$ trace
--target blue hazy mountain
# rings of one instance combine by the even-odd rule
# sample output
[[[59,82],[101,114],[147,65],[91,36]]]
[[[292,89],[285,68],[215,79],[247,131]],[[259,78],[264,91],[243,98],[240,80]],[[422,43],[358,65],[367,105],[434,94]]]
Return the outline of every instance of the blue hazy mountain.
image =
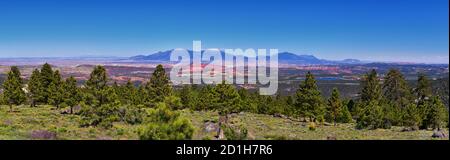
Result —
[[[279,63],[286,64],[358,64],[363,63],[359,60],[355,59],[347,59],[340,61],[335,61],[320,59],[312,55],[301,55],[293,53],[287,52],[282,52],[278,54],[278,59]],[[162,51],[148,55],[141,55],[130,57],[131,60],[138,61],[154,61],[169,62],[170,60],[170,55],[173,50],[168,50],[166,51]],[[191,57],[193,53],[191,50],[187,50]],[[222,51],[221,50],[221,52],[223,58],[226,54]]]

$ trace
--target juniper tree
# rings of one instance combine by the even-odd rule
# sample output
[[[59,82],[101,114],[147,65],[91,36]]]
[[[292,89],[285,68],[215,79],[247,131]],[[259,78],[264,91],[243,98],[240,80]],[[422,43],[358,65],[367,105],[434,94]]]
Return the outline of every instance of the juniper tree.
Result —
[[[12,66],[10,71],[8,72],[7,77],[2,86],[3,88],[3,101],[10,106],[10,111],[12,111],[12,106],[15,105],[19,105],[23,103],[26,99],[26,95],[23,89],[22,88],[23,81],[21,77],[21,74],[19,70],[16,66]]]
[[[32,107],[36,107],[36,104],[41,101],[44,97],[44,93],[46,88],[44,88],[42,84],[41,79],[40,71],[37,69],[35,69],[32,73],[30,78],[28,82],[28,93],[30,101],[30,106]]]
[[[322,99],[321,94],[317,86],[316,81],[314,77],[311,73],[312,72],[308,72],[306,75],[306,79],[300,84],[299,88],[296,92],[296,101],[294,105],[296,109],[301,116],[308,117],[311,122],[313,122],[320,118],[323,118],[325,107],[324,108],[324,103]]]
[[[163,102],[165,98],[166,97],[171,95],[172,93],[172,87],[171,87],[169,79],[162,65],[158,65],[152,75],[149,81],[146,86],[146,89],[148,93],[149,98],[150,98],[148,103],[152,103]]]
[[[48,95],[48,103],[55,106],[58,110],[60,108],[60,104],[63,103],[64,99],[63,81],[61,80],[61,76],[58,70],[57,69],[54,73],[53,80],[50,84],[48,90],[49,94]]]
[[[73,114],[73,108],[74,106],[80,104],[78,103],[82,100],[82,96],[78,87],[77,88],[77,83],[76,79],[72,76],[65,80],[65,82],[63,86],[64,88],[64,103],[68,106],[70,107],[70,114]]]

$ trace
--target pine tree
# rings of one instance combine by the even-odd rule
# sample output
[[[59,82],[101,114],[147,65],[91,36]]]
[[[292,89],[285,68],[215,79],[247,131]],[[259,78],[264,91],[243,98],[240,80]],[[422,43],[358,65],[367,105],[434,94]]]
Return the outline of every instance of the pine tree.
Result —
[[[366,128],[370,129],[385,128],[383,108],[376,100],[368,102],[368,103],[364,109],[362,115],[358,118],[356,128],[361,129]]]
[[[424,121],[420,124],[423,124],[419,127],[422,129],[427,129],[429,126],[428,116],[432,106],[431,98],[432,94],[432,87],[430,82],[428,78],[423,73],[419,73],[418,77],[417,86],[414,90],[415,98],[416,96],[416,101],[421,118]]]
[[[166,97],[171,95],[172,93],[172,87],[171,87],[169,79],[162,65],[158,65],[152,75],[149,82],[147,83],[146,88],[150,99],[148,103],[152,103],[163,102],[165,98]]]
[[[418,103],[419,105],[423,103],[428,99],[431,97],[432,93],[432,87],[430,82],[428,78],[422,73],[420,73],[418,77],[418,82],[416,90],[415,88],[415,93],[418,99]]]
[[[431,98],[430,109],[430,110],[427,115],[426,120],[428,127],[430,127],[434,129],[441,129],[442,126],[445,126],[444,122],[445,124],[446,119],[448,119],[448,112],[442,102],[438,97],[435,96]]]
[[[198,101],[199,103],[197,107],[196,106],[196,110],[212,110],[216,108],[215,103],[219,97],[215,95],[214,87],[213,87],[209,84],[201,88]]]
[[[89,105],[100,106],[105,103],[106,95],[101,94],[103,90],[107,89],[107,84],[108,80],[106,70],[103,66],[96,66],[92,72],[91,71],[90,77],[86,82],[85,86],[87,91],[86,98],[86,103]]]
[[[64,88],[64,103],[68,106],[70,107],[70,114],[73,114],[73,108],[74,106],[80,104],[78,103],[82,100],[82,96],[78,87],[77,88],[77,83],[76,79],[72,76],[68,78],[67,78],[63,86]]]
[[[129,104],[138,105],[139,103],[137,99],[138,97],[137,98],[138,91],[135,87],[133,83],[129,80],[128,80],[125,86],[121,87],[121,92],[118,93],[119,96],[120,94],[121,102],[124,104]]]
[[[234,112],[238,112],[241,107],[242,102],[241,101],[240,97],[235,87],[230,84],[226,84],[225,80],[222,83],[215,86],[213,90],[215,98],[214,99],[215,109],[218,110],[219,114],[225,116],[229,114]]]
[[[10,110],[12,113],[12,106],[15,105],[19,105],[23,103],[26,99],[26,95],[23,89],[22,88],[23,81],[21,77],[21,74],[19,70],[16,66],[12,66],[10,71],[9,71],[6,79],[3,84],[3,101],[10,106]]]
[[[54,73],[50,64],[46,63],[42,66],[41,71],[41,79],[42,87],[44,88],[44,92],[42,102],[46,104],[49,104],[49,97],[51,93],[49,90],[51,84],[54,80]]]
[[[385,97],[389,104],[393,105],[395,107],[399,108],[403,108],[410,104],[411,100],[411,96],[410,89],[406,81],[403,76],[399,71],[395,69],[391,69],[388,73],[383,84],[384,97]]]
[[[168,108],[165,103],[157,103],[155,108],[150,109],[147,114],[148,115],[145,120],[146,124],[138,130],[139,138],[142,140],[181,140],[192,139],[193,134],[194,132],[194,128],[190,121],[182,117],[179,112],[173,111]]]
[[[308,117],[311,122],[313,122],[323,117],[325,108],[324,103],[322,99],[321,94],[317,86],[316,81],[313,75],[309,72],[306,75],[306,79],[300,84],[299,88],[296,93],[296,98],[295,107],[297,111],[301,116]]]
[[[91,71],[90,77],[86,83],[86,94],[85,101],[88,106],[84,106],[81,111],[82,121],[82,126],[87,126],[91,125],[96,126],[100,126],[106,128],[112,127],[112,123],[120,120],[120,114],[119,110],[120,102],[119,98],[114,88],[107,85],[108,79],[105,67],[100,66],[96,66],[92,72]]]
[[[342,103],[340,99],[340,94],[337,88],[333,88],[331,97],[328,100],[328,112],[329,116],[336,127],[336,124],[341,114],[342,110]]]
[[[376,71],[373,69],[371,72],[366,74],[363,79],[361,83],[362,88],[363,88],[361,92],[361,101],[367,103],[367,102],[376,101],[381,101],[382,96],[381,92],[381,88],[379,79],[378,79]]]
[[[41,101],[44,97],[44,93],[45,89],[42,85],[40,71],[37,69],[35,69],[32,73],[30,78],[28,82],[28,93],[30,100],[30,106],[32,107],[36,107],[36,104]]]
[[[339,117],[338,120],[339,122],[344,123],[349,123],[353,121],[353,120],[352,116],[349,110],[345,104],[344,106],[342,106],[341,112]]]
[[[182,108],[189,108],[193,110],[195,110],[198,104],[198,99],[196,91],[192,89],[193,88],[189,85],[184,85],[180,92],[179,97],[180,95],[181,101],[184,107]]]
[[[63,81],[61,80],[61,76],[58,70],[54,71],[53,82],[50,83],[48,90],[49,93],[48,98],[48,103],[55,106],[58,110],[60,108],[60,104],[63,103],[64,99]]]
[[[406,126],[411,127],[411,129],[416,130],[421,126],[422,121],[422,117],[419,109],[417,105],[413,103],[411,103],[405,107],[405,113],[403,117],[402,116],[403,124]]]

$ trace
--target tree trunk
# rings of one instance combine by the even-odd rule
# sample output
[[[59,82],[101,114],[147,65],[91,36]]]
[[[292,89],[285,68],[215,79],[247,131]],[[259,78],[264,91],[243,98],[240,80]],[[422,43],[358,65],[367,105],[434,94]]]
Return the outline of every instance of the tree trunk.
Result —
[[[73,114],[73,106],[70,106],[70,114]]]
[[[13,112],[12,105],[9,105],[10,111],[11,112]]]

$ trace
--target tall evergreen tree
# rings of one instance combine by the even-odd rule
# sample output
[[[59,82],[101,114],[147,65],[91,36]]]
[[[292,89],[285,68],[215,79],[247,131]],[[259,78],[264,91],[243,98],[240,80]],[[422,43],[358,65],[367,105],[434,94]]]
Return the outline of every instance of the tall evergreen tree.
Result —
[[[416,95],[419,99],[420,100],[428,99],[432,94],[432,87],[430,82],[428,78],[423,73],[419,73],[418,80],[417,88],[415,89],[415,93]]]
[[[426,125],[434,129],[441,129],[442,126],[445,126],[446,118],[448,121],[448,112],[442,102],[439,97],[433,96],[435,97],[431,97],[430,108],[430,109],[426,117]]]
[[[410,89],[406,81],[400,71],[395,69],[391,69],[385,78],[383,85],[384,96],[388,102],[389,103],[395,107],[398,107],[403,108],[410,104],[411,100],[411,96]]]
[[[36,104],[41,101],[44,97],[45,88],[43,88],[43,84],[42,86],[40,71],[37,69],[35,69],[32,73],[30,78],[28,82],[28,93],[30,100],[30,106],[32,107],[36,107]]]
[[[341,114],[342,108],[342,103],[340,99],[340,94],[337,88],[333,88],[331,97],[328,100],[328,112],[329,116],[336,127],[336,124]]]
[[[86,83],[86,87],[87,91],[85,99],[86,103],[89,106],[84,106],[81,111],[82,121],[82,125],[85,126],[93,125],[94,126],[101,126],[105,128],[111,127],[113,122],[120,120],[120,115],[119,111],[120,101],[117,94],[113,87],[107,85],[108,79],[107,75],[106,70],[103,66],[96,66],[92,72],[91,71],[90,77]]]
[[[63,82],[61,76],[58,70],[57,69],[54,73],[53,77],[54,77],[52,82],[51,82],[49,87],[48,90],[49,93],[48,98],[48,103],[55,106],[58,110],[60,108],[60,104],[63,103],[64,99],[64,97]]]
[[[235,87],[230,84],[227,84],[224,80],[222,83],[215,86],[213,90],[215,98],[214,99],[215,109],[219,111],[219,114],[225,116],[229,114],[234,112],[238,112],[241,107],[242,103],[242,102],[238,93]]]
[[[120,95],[121,102],[124,104],[129,104],[138,105],[139,103],[137,99],[138,97],[137,98],[138,91],[134,85],[129,79],[126,84],[122,87],[121,88],[121,92],[117,94]]]
[[[379,79],[377,75],[377,73],[374,69],[370,71],[372,72],[366,74],[363,78],[361,82],[362,89],[360,97],[362,102],[380,101],[382,97],[381,88]]]
[[[312,72],[308,72],[306,75],[306,79],[300,84],[299,88],[296,93],[296,99],[295,106],[296,110],[300,113],[301,116],[308,117],[310,121],[314,122],[315,121],[319,118],[323,118],[325,107],[324,108],[324,103],[322,99],[321,94],[317,86],[316,81],[314,77],[311,73]]]
[[[68,106],[70,107],[70,114],[73,114],[73,108],[74,106],[80,104],[78,103],[82,100],[82,96],[78,87],[77,88],[77,83],[76,79],[72,76],[68,78],[67,78],[63,86],[64,86],[64,103]]]
[[[4,100],[3,101],[10,106],[10,111],[13,111],[12,106],[15,105],[19,105],[23,103],[26,99],[26,95],[23,89],[22,88],[23,81],[21,77],[21,74],[19,70],[16,66],[12,66],[10,71],[9,71],[6,79],[3,84],[3,96]]]
[[[184,85],[180,92],[179,96],[180,96],[182,104],[183,104],[184,108],[189,108],[195,110],[198,104],[198,99],[196,91],[192,89],[191,85]]]
[[[162,65],[158,65],[152,75],[149,82],[147,83],[146,88],[150,97],[150,103],[160,102],[164,102],[165,97],[170,96],[172,93],[172,87],[171,87],[169,78],[166,73]]]
[[[49,96],[51,93],[49,90],[51,84],[54,80],[54,73],[50,64],[46,63],[42,66],[41,71],[41,80],[42,86],[45,90],[44,91],[43,98],[42,102],[46,104],[49,104]]]

